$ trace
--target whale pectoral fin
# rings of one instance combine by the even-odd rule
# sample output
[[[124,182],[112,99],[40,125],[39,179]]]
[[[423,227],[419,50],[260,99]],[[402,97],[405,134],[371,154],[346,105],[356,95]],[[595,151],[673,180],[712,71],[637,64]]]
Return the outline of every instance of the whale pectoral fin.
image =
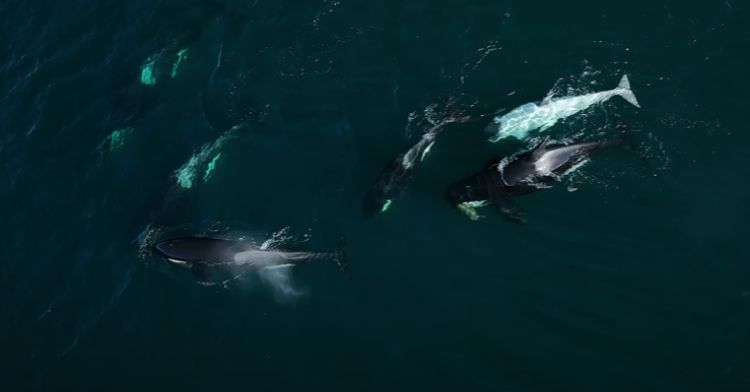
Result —
[[[544,155],[546,151],[545,147],[548,142],[551,136],[547,135],[542,138],[538,144],[537,144],[529,155],[529,160],[533,162],[539,159]]]
[[[510,221],[521,225],[526,224],[526,219],[524,211],[519,207],[509,198],[501,198],[503,199],[496,200],[494,204],[498,212],[504,215]]]

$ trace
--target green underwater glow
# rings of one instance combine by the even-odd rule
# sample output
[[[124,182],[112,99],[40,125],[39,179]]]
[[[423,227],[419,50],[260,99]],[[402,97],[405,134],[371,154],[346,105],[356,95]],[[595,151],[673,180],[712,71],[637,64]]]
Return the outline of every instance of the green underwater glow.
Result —
[[[193,156],[185,165],[178,170],[176,174],[177,182],[182,188],[186,189],[190,189],[193,185],[193,181],[195,177],[195,171],[197,167],[200,163],[200,156]]]
[[[386,200],[382,207],[380,212],[382,213],[386,211],[390,208],[391,205],[393,200],[391,199],[387,199],[389,200]]]
[[[109,140],[109,150],[113,151],[122,147],[125,143],[127,138],[134,132],[134,128],[129,127],[118,129],[113,131],[108,138]]]
[[[176,56],[178,57],[176,59],[172,66],[171,75],[170,73],[171,78],[175,78],[177,76],[179,69],[183,63],[188,57],[188,53],[189,53],[187,48],[182,48],[184,49],[179,50]]]
[[[236,137],[238,132],[243,129],[243,125],[241,124],[231,128],[223,134],[212,143],[203,145],[200,150],[193,155],[187,162],[174,172],[178,186],[188,190],[193,187],[195,180],[201,169],[204,165],[203,180],[205,182],[209,180],[219,161],[222,155],[221,149],[225,143]]]
[[[206,182],[209,180],[212,175],[212,174],[216,167],[217,163],[220,159],[222,155],[221,151],[219,153],[215,155],[212,159],[207,165],[205,172],[204,171],[203,181]]]
[[[147,59],[146,63],[142,66],[141,71],[140,80],[142,84],[150,86],[155,85],[157,81],[155,74],[155,58],[152,56]]]

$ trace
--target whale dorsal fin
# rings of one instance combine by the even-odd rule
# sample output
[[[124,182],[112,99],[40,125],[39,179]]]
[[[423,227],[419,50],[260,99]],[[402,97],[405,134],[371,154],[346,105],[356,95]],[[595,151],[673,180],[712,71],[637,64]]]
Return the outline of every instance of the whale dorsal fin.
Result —
[[[546,151],[545,147],[550,137],[548,134],[547,136],[543,137],[541,141],[534,147],[529,155],[529,160],[534,161],[538,160]]]

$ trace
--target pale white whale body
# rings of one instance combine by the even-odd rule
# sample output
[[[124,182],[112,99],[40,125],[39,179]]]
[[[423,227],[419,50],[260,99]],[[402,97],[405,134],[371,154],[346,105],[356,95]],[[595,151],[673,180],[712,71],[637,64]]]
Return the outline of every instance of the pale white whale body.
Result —
[[[495,117],[487,127],[486,132],[491,135],[489,141],[494,143],[505,138],[513,137],[519,140],[524,140],[535,130],[543,131],[551,127],[558,121],[582,111],[595,104],[604,102],[615,96],[620,96],[636,107],[641,107],[631,89],[627,75],[623,75],[617,87],[611,90],[592,93],[579,96],[556,98],[547,98],[539,104],[533,103],[528,103],[518,107],[504,115]]]

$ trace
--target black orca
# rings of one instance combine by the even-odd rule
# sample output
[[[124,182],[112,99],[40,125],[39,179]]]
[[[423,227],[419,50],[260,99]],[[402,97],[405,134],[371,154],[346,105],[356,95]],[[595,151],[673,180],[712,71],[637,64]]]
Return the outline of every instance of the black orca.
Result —
[[[513,197],[531,193],[539,189],[548,187],[559,180],[562,176],[573,171],[594,154],[604,148],[622,145],[630,140],[623,131],[623,136],[617,139],[594,142],[581,142],[569,144],[548,144],[549,136],[544,137],[532,150],[506,158],[493,160],[483,169],[477,173],[452,184],[445,193],[445,198],[474,221],[480,218],[475,208],[492,205],[508,218],[517,223],[524,223],[525,219],[521,210],[512,203]]]
[[[417,166],[424,160],[435,142],[437,135],[452,123],[460,123],[470,121],[470,117],[464,116],[462,117],[450,117],[442,121],[423,134],[419,141],[409,149],[400,154],[383,169],[375,182],[368,191],[364,199],[363,208],[365,215],[371,217],[388,210],[394,200],[401,195],[412,178]]]
[[[154,253],[164,258],[172,264],[191,269],[199,278],[203,278],[210,272],[244,272],[252,270],[281,268],[314,261],[335,261],[344,272],[348,269],[348,263],[343,248],[343,241],[337,252],[304,252],[288,251],[280,249],[262,249],[250,241],[246,241],[196,236],[175,238],[160,241],[153,248]]]

